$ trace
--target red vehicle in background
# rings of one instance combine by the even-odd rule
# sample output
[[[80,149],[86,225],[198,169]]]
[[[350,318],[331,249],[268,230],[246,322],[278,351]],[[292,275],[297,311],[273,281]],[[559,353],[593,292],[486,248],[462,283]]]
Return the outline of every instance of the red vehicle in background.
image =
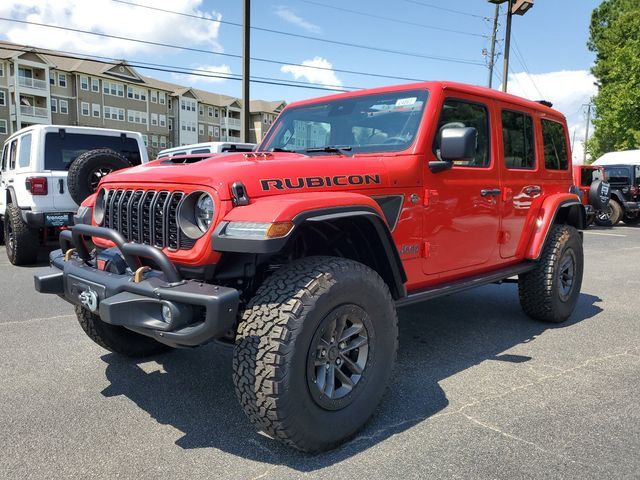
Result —
[[[573,172],[574,184],[579,190],[579,195],[585,208],[587,219],[587,225],[591,225],[597,218],[598,213],[606,212],[609,207],[609,203],[611,195],[610,187],[609,183],[605,181],[605,174],[604,167],[593,165],[573,165]]]

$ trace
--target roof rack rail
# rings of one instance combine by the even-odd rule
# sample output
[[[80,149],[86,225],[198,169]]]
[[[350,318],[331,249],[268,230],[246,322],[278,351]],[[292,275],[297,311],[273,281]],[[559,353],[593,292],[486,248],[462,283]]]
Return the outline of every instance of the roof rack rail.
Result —
[[[543,105],[548,107],[551,108],[553,107],[553,103],[546,100],[537,100],[536,102]]]

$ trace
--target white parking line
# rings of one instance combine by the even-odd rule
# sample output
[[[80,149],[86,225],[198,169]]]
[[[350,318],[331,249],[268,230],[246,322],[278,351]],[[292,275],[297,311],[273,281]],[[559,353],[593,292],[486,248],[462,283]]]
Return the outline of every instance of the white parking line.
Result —
[[[588,231],[584,231],[585,234],[597,235],[606,236],[622,237],[626,237],[627,235],[617,234],[598,232]]]
[[[75,316],[73,315],[60,315],[56,316],[39,318],[35,318],[20,320],[5,322],[0,322],[0,327],[4,325],[9,325],[23,323],[40,321],[51,320],[57,320],[65,318],[71,318]]]

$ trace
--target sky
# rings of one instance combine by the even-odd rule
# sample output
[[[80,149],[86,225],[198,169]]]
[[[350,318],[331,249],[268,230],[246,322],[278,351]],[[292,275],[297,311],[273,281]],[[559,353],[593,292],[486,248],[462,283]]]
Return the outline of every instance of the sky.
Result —
[[[256,99],[291,101],[323,95],[332,91],[404,83],[409,79],[452,80],[487,86],[488,77],[487,58],[483,52],[489,49],[494,5],[485,0],[353,0],[348,2],[335,0],[252,0],[251,75],[259,78],[251,86],[251,98]],[[172,48],[0,20],[0,39],[34,46],[162,65],[161,69],[187,72],[179,73],[137,68],[142,74],[177,83],[234,96],[241,96],[241,75],[242,31],[242,0],[0,0],[0,18],[54,25],[192,49]],[[591,12],[600,2],[596,0],[535,0],[535,5],[525,16],[514,16],[508,92],[535,100],[546,99],[567,116],[575,159],[582,160],[586,120],[585,106],[597,91],[590,70],[595,56],[586,47]],[[493,81],[494,88],[500,88],[503,56],[499,56]],[[315,85],[315,89],[269,84],[273,82],[307,82]],[[178,11],[191,16],[183,16],[146,9],[133,4]],[[501,15],[498,50],[503,51],[505,16]],[[296,36],[266,31],[287,32]]]

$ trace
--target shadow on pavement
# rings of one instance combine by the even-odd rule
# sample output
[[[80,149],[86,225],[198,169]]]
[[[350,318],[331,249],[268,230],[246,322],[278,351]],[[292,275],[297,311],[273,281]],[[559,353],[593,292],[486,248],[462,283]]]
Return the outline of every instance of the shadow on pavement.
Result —
[[[549,328],[566,328],[597,315],[603,310],[596,305],[600,298],[582,293],[575,313],[570,320],[560,325],[542,324],[531,320],[522,313],[517,298],[517,287],[511,285],[492,285],[399,310],[400,326],[400,345],[394,377],[387,393],[376,414],[356,438],[334,451],[318,455],[305,455],[258,434],[246,418],[236,400],[231,379],[231,347],[214,344],[194,350],[178,350],[153,358],[154,362],[136,363],[112,354],[104,355],[107,379],[112,383],[102,393],[107,397],[121,395],[128,397],[160,423],[171,425],[185,434],[175,443],[182,448],[213,448],[256,461],[277,465],[284,465],[299,471],[313,471],[337,463],[419,423],[445,408],[449,403],[438,382],[486,360],[493,360],[520,363],[529,361],[530,357],[502,353],[514,346],[532,341]]]

